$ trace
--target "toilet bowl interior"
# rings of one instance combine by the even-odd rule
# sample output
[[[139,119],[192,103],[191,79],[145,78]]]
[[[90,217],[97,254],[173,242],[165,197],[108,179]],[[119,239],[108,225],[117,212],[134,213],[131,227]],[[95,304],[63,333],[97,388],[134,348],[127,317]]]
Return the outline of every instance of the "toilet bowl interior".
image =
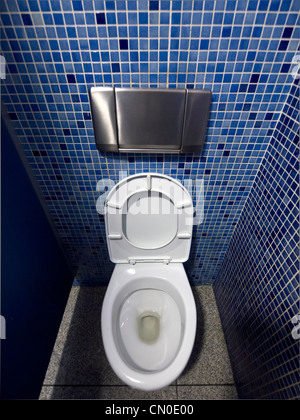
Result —
[[[174,299],[167,293],[161,290],[153,289],[143,289],[135,291],[125,298],[121,304],[119,310],[116,325],[116,340],[119,348],[120,354],[126,363],[138,370],[146,372],[163,370],[173,361],[177,353],[181,343],[183,329],[180,311]]]

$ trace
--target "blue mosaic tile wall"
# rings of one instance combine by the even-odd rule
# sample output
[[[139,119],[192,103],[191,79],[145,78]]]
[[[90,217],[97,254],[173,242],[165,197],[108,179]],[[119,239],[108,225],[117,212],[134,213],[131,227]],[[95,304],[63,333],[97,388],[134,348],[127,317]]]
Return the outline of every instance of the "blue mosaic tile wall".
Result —
[[[300,399],[300,339],[293,336],[292,332],[296,324],[291,319],[300,312],[299,243],[299,88],[296,83],[292,88],[249,196],[232,238],[214,287],[235,376],[238,391],[241,398],[268,399]]]
[[[194,229],[191,257],[186,267],[192,284],[212,284],[216,278],[230,240],[283,107],[293,79],[291,75],[293,57],[297,51],[299,19],[297,1],[273,0],[166,1],[36,0],[2,0],[0,4],[2,26],[1,31],[1,49],[7,63],[7,77],[2,83],[2,101],[5,105],[35,176],[63,245],[73,266],[76,281],[81,284],[107,284],[112,270],[107,251],[103,217],[96,212],[96,202],[100,192],[96,190],[98,180],[109,177],[113,182],[118,182],[120,170],[129,174],[152,171],[167,174],[181,181],[191,178],[195,186],[196,179],[203,178],[205,185],[205,205],[204,222]],[[182,155],[100,154],[95,147],[88,95],[88,88],[95,86],[170,87],[207,88],[213,91],[211,112],[203,153]],[[197,198],[194,191],[193,196],[195,205]]]

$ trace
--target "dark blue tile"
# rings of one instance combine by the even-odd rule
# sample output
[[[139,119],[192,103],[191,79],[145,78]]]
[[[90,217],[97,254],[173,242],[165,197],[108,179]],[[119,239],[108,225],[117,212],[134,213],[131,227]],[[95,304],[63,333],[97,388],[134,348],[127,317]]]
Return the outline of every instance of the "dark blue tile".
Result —
[[[149,3],[149,10],[159,10],[159,1],[152,1],[150,0]]]
[[[209,40],[201,40],[200,43],[200,49],[203,50],[207,50],[209,45]]]
[[[263,119],[268,120],[272,120],[273,116],[273,113],[266,113],[265,118]]]
[[[102,25],[106,24],[106,20],[105,13],[96,13],[96,17],[97,23],[98,25]]]
[[[282,65],[280,71],[282,73],[288,73],[290,68],[290,64],[285,63],[285,64]]]
[[[250,84],[248,88],[248,93],[254,93],[256,91],[257,85],[255,84]]]
[[[180,24],[181,14],[179,13],[172,13],[171,18],[171,23],[174,25],[178,25]]]
[[[223,27],[222,33],[222,37],[230,37],[231,33],[231,27]]]
[[[63,16],[61,13],[53,13],[54,23],[57,25],[64,25],[64,21]]]
[[[283,35],[282,33],[282,38],[290,38],[293,32],[293,29],[295,28],[291,27],[286,27],[284,30]]]
[[[33,25],[30,14],[21,14],[21,15],[24,25],[28,26],[32,26]]]
[[[10,119],[14,121],[14,120],[18,120],[18,118],[17,114],[13,112],[9,112],[8,114],[10,118]]]
[[[119,73],[120,71],[120,67],[119,63],[112,63],[111,65],[113,73]]]
[[[250,83],[257,83],[259,81],[260,75],[261,74],[252,74],[250,79]]]
[[[287,49],[289,42],[289,41],[282,40],[279,45],[278,49],[281,51],[285,51]]]
[[[67,74],[68,83],[76,83],[75,75],[73,74]]]

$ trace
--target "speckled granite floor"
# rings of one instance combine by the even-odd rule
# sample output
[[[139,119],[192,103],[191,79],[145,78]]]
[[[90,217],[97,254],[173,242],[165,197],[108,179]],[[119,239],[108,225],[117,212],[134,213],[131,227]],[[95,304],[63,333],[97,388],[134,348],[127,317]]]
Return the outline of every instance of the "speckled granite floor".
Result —
[[[169,399],[187,399],[192,400],[203,399],[237,399],[237,395],[227,350],[213,291],[210,286],[192,287],[197,307],[198,321],[195,345],[189,362],[181,376],[173,384],[160,390],[147,392],[132,389],[122,383],[112,370],[105,355],[101,337],[101,309],[106,287],[72,287],[69,298],[40,395],[40,399]]]

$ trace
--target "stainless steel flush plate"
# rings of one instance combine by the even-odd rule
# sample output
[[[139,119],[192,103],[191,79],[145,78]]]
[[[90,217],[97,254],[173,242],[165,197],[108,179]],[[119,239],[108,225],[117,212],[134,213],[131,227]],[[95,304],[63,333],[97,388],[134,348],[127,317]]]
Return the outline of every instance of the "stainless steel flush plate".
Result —
[[[149,89],[92,87],[89,92],[94,129],[97,148],[101,151],[119,152],[176,153],[200,152],[204,143],[211,98],[211,90],[170,89]]]

